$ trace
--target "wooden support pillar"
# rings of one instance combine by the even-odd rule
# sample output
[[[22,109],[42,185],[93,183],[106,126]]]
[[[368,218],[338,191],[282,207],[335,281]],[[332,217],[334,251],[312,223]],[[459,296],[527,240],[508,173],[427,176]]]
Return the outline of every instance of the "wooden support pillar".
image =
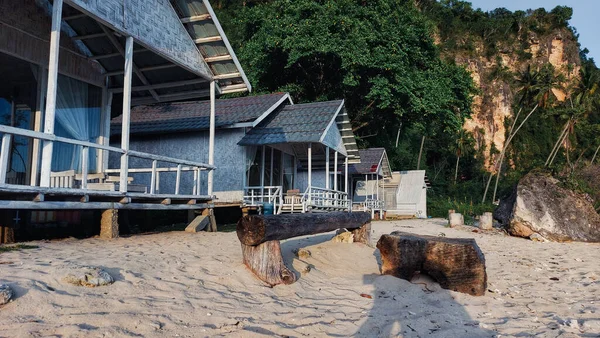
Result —
[[[45,115],[44,132],[48,134],[54,134],[56,106],[59,56],[60,50],[60,37],[62,22],[62,14],[63,0],[55,0],[53,3],[51,32],[50,45],[50,52],[48,74],[48,85],[46,97],[46,104]],[[43,187],[50,187],[51,168],[53,153],[53,141],[44,141],[42,152],[41,177],[40,185]]]
[[[261,155],[260,174],[261,172],[260,180],[261,192],[261,196],[263,196],[264,196],[265,176],[265,163],[266,147],[262,145]],[[261,198],[261,202],[265,202],[262,199],[262,197]]]
[[[100,136],[98,139],[98,143],[106,146],[110,146],[110,131],[111,111],[113,96],[113,94],[108,92],[107,85],[103,88],[102,97],[102,104],[100,132]],[[109,152],[105,150],[97,150],[98,154],[98,158],[96,171],[99,173],[103,173],[108,168]]]
[[[326,189],[331,189],[330,186],[330,149],[329,147],[325,147],[326,167],[325,190]]]
[[[0,215],[0,244],[7,244],[14,243],[15,241],[14,231],[12,217],[12,212],[5,212]]]
[[[311,194],[312,196],[310,189],[312,185],[312,143],[309,143],[308,146],[308,190],[309,190],[308,200],[309,206],[311,203],[311,199],[312,201]]]
[[[7,172],[9,168],[9,161],[11,154],[11,149],[12,135],[8,134],[4,134],[2,137],[2,142],[0,150],[0,184],[5,184],[6,180]]]
[[[270,161],[270,180],[269,185],[272,186],[273,186],[274,168],[274,148],[271,148]]]
[[[130,36],[126,38],[125,57],[125,73],[124,80],[123,103],[122,125],[121,148],[127,152],[129,151],[130,122],[131,102],[133,68],[133,52],[134,42],[133,37]],[[128,188],[128,183],[129,155],[126,153],[121,155],[120,178],[120,192],[127,192]]]
[[[101,219],[101,223],[100,238],[105,239],[113,239],[119,237],[119,223],[118,210],[114,209],[111,209],[103,211]]]
[[[210,82],[210,114],[209,137],[209,165],[214,165],[215,139],[215,122],[216,110],[215,106],[216,94],[216,84],[214,80]],[[213,195],[214,183],[214,170],[209,170],[208,175],[208,195],[211,196]]]
[[[38,71],[38,86],[36,102],[36,106],[33,125],[33,130],[39,132],[43,132],[43,126],[42,122],[44,118],[44,105],[48,84],[48,71],[44,66],[39,66]],[[32,148],[30,184],[32,186],[38,186],[39,182],[41,146],[41,140],[37,139],[32,139]]]
[[[214,209],[212,208],[207,208],[202,211],[202,216],[208,216],[210,222],[208,228],[207,226],[207,231],[210,232],[217,232],[217,227],[216,218],[214,214]]]
[[[338,189],[338,152],[336,151],[334,151],[334,190],[337,191]]]
[[[348,157],[345,157],[344,170],[345,168],[344,183],[344,191],[347,195],[348,193],[348,185],[349,181],[348,172]]]

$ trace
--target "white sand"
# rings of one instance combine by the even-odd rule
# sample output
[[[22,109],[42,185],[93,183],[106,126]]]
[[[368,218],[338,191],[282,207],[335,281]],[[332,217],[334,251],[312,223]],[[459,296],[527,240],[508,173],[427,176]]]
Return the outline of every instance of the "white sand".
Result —
[[[577,243],[538,243],[494,233],[479,234],[470,232],[474,228],[444,229],[442,220],[374,222],[375,240],[382,234],[397,230],[432,235],[443,233],[448,237],[474,237],[486,256],[490,292],[483,297],[476,297],[443,290],[436,284],[414,284],[392,277],[379,275],[377,250],[360,244],[331,243],[331,234],[286,241],[282,249],[298,272],[309,264],[314,268],[291,286],[266,287],[251,274],[241,262],[239,243],[235,233],[206,233],[192,234],[177,232],[137,236],[108,241],[98,239],[33,242],[39,249],[0,254],[0,283],[7,283],[15,289],[17,297],[14,301],[0,308],[0,337],[122,337],[133,336],[156,337],[191,337],[344,336],[385,337],[398,335],[408,337],[477,337],[538,335],[544,337],[600,337],[600,245]],[[95,288],[77,287],[64,283],[65,267],[74,264],[104,267],[117,281],[111,286]],[[307,246],[313,257],[301,261],[292,257],[291,250]],[[370,294],[374,299],[363,298],[360,294]]]

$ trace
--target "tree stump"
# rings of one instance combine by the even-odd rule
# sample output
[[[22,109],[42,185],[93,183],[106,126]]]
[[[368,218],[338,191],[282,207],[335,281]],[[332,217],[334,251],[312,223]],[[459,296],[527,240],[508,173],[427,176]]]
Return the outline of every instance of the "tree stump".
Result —
[[[276,285],[283,284],[289,285],[294,283],[298,279],[294,272],[285,266],[282,255],[279,240],[265,242],[255,246],[249,246],[241,243],[244,264],[260,279],[272,287]]]
[[[430,276],[438,282],[442,288],[477,296],[483,296],[487,288],[487,276],[485,266],[485,258],[474,239],[458,239],[417,235],[401,232],[394,232],[390,235],[382,235],[376,246],[380,250],[382,262],[382,274],[392,275],[409,281],[417,274],[424,273]]]
[[[486,212],[480,217],[479,228],[483,230],[492,230],[493,228],[493,214],[490,212]]]
[[[449,214],[449,226],[452,228],[464,225],[464,217],[462,214],[458,213],[453,213]]]

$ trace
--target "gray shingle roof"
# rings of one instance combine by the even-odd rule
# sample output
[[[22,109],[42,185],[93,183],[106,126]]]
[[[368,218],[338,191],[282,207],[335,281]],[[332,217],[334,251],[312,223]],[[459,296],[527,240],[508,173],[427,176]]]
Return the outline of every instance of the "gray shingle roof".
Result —
[[[209,128],[210,118],[210,101],[194,101],[192,102],[169,103],[139,106],[132,108],[130,130],[130,134],[159,134],[205,130]],[[216,100],[216,118],[215,123],[216,127],[230,126],[236,123],[253,122],[274,106],[287,95],[286,92],[266,95],[229,99],[222,99]],[[118,136],[121,132],[121,115],[111,120],[111,133]]]
[[[378,166],[384,154],[385,150],[384,148],[370,148],[368,149],[363,149],[359,150],[359,152],[361,163],[354,164],[348,167],[351,174],[375,174],[378,170]]]
[[[285,106],[280,110],[273,113],[257,126],[247,133],[245,137],[237,144],[241,145],[263,145],[283,143],[296,143],[319,142],[336,115],[341,109],[343,102],[342,100],[334,101],[291,105]]]

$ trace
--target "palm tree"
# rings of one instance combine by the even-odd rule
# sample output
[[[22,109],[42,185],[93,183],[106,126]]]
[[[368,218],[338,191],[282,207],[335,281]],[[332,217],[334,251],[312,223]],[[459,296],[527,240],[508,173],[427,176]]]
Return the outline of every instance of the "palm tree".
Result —
[[[467,152],[468,148],[468,144],[469,144],[466,131],[463,129],[460,130],[459,136],[456,143],[456,152],[457,158],[455,170],[454,181],[455,186],[457,182],[457,180],[458,173],[460,158]]]

